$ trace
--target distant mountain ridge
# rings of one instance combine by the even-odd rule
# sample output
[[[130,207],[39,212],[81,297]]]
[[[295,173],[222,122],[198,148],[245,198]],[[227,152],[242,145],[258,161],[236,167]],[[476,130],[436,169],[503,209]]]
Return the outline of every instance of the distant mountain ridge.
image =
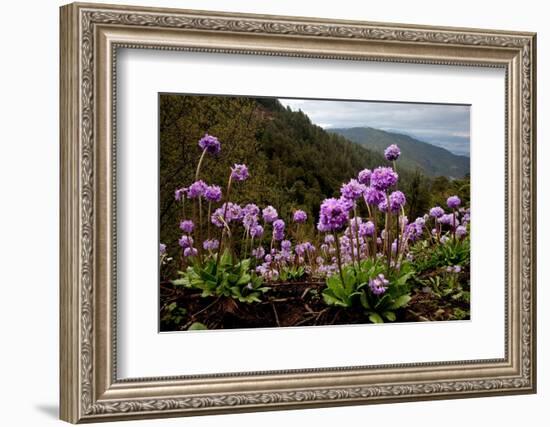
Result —
[[[355,127],[351,128],[338,128],[326,129],[328,132],[340,135],[351,141],[376,152],[383,153],[385,148],[392,144],[398,145],[402,153],[402,156],[399,161],[403,166],[409,169],[419,169],[429,176],[446,176],[452,178],[462,178],[470,173],[470,158],[465,156],[456,155],[445,149],[416,139],[407,135],[385,131],[369,127]]]

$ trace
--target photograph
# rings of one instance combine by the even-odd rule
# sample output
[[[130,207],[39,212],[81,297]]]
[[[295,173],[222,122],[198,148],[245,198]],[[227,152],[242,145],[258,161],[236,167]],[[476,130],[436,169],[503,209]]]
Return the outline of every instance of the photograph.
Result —
[[[281,98],[198,94],[159,93],[159,331],[164,332],[199,330],[293,327],[470,320],[470,105],[350,100]]]

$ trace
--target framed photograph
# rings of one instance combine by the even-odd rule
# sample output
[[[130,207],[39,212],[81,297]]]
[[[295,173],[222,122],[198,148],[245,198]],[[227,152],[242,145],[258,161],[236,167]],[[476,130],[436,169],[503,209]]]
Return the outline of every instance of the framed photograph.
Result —
[[[535,128],[536,36],[530,33],[88,4],[73,4],[61,7],[61,277],[60,350],[61,418],[72,423],[298,408],[529,393],[536,392],[536,236]]]

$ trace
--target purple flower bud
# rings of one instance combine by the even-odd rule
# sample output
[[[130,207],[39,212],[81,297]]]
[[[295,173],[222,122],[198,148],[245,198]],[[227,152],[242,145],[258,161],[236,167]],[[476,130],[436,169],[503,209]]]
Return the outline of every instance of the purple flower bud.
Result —
[[[369,185],[370,185],[370,181],[372,173],[373,172],[369,169],[365,169],[361,171],[360,171],[357,178],[360,184]]]
[[[389,198],[390,202],[390,208],[392,212],[397,212],[405,205],[406,201],[405,195],[400,191],[395,191],[390,194]]]
[[[385,197],[383,192],[378,190],[373,187],[367,187],[364,192],[364,199],[367,204],[372,205],[377,205],[382,201],[383,201]]]
[[[180,201],[184,198],[186,193],[188,189],[184,187],[176,190],[175,191],[174,196],[176,201]]]
[[[205,240],[203,243],[203,248],[206,250],[210,250],[210,251],[218,249],[219,245],[219,241],[216,239],[208,239],[210,240]]]
[[[249,178],[249,174],[247,166],[243,164],[234,164],[233,168],[231,168],[231,179],[237,181],[244,181]]]
[[[186,247],[188,248],[185,248],[183,253],[184,257],[192,257],[197,256],[198,252],[196,248],[190,247]]]
[[[189,186],[187,193],[187,197],[191,199],[192,199],[203,196],[207,187],[206,183],[202,180],[198,180]]]
[[[307,220],[307,213],[302,210],[296,210],[293,215],[293,221],[296,223],[305,223]]]
[[[193,242],[193,238],[187,235],[183,235],[179,240],[179,242],[178,242],[181,247],[185,249],[186,248],[192,247],[194,240]]]
[[[390,281],[386,280],[383,274],[379,274],[379,275],[369,281],[369,287],[371,291],[374,295],[380,295],[386,292],[389,282]]]
[[[181,221],[179,226],[181,230],[187,233],[192,233],[194,228],[194,224],[193,221],[189,220],[185,220]]]
[[[359,235],[363,237],[369,236],[369,237],[374,235],[374,233],[375,227],[373,222],[369,221],[365,223],[360,224],[359,231]]]
[[[371,186],[381,191],[385,191],[396,184],[398,180],[398,175],[394,172],[392,168],[386,167],[378,167],[372,172],[371,179]]]
[[[452,225],[453,223],[453,214],[445,214],[441,216],[440,216],[437,221],[441,224],[448,225]]]
[[[355,179],[351,179],[348,183],[342,185],[340,191],[342,196],[347,199],[355,201],[361,197],[366,189],[365,185],[361,184]]]
[[[330,231],[338,231],[344,228],[348,221],[349,217],[349,207],[340,199],[330,198],[324,200],[320,208],[320,217],[318,227],[319,231],[329,232]]]
[[[264,257],[265,253],[265,252],[264,248],[260,246],[261,247],[258,247],[253,250],[252,251],[252,255],[257,259],[261,259]]]
[[[210,185],[212,186],[207,186],[204,193],[205,198],[210,202],[218,202],[220,201],[222,196],[222,192],[220,187],[216,185]]]
[[[252,238],[262,237],[260,236],[262,236],[264,232],[264,228],[260,225],[258,224],[250,228],[250,234]]]
[[[384,152],[385,158],[389,161],[394,161],[398,159],[401,153],[399,148],[397,145],[393,144],[386,148]]]
[[[218,138],[215,137],[206,133],[203,138],[200,139],[198,144],[199,146],[202,150],[206,150],[209,154],[213,154],[214,155],[219,153],[221,148],[221,145],[218,139]]]
[[[283,240],[284,236],[285,224],[283,220],[279,219],[273,222],[273,238],[276,240]]]
[[[455,232],[457,237],[460,238],[464,237],[467,233],[467,230],[465,226],[460,225],[460,226],[457,227]]]
[[[247,204],[243,209],[244,214],[247,215],[251,215],[258,216],[260,212],[260,211],[259,207],[255,204],[253,203],[249,203],[251,204]]]
[[[166,245],[162,243],[160,243],[159,248],[159,253],[160,255],[164,255],[166,252]]]
[[[258,226],[258,220],[257,216],[249,213],[248,213],[244,215],[243,220],[243,225],[245,229],[250,231],[251,228],[256,226],[257,224]]]
[[[291,242],[288,240],[283,240],[281,243],[281,247],[282,249],[287,251],[291,249]]]
[[[447,206],[451,209],[455,209],[459,207],[461,203],[461,201],[459,197],[455,195],[450,197],[447,200]]]
[[[445,213],[443,209],[441,207],[437,206],[434,207],[429,210],[429,215],[432,217],[437,218],[441,217]]]
[[[276,209],[272,206],[267,206],[267,207],[263,209],[262,214],[263,218],[266,223],[271,223],[277,219],[278,218],[278,214]]]

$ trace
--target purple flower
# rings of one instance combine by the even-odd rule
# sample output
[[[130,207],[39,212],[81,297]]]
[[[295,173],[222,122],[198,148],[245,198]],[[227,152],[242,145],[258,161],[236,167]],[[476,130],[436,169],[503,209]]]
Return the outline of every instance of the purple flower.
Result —
[[[193,238],[187,235],[183,235],[179,240],[179,242],[178,242],[181,247],[185,249],[193,246]]]
[[[342,205],[345,210],[349,213],[354,207],[355,206],[355,202],[352,200],[343,196],[341,196],[338,200]]]
[[[243,219],[244,215],[244,214],[243,210],[240,205],[230,202],[227,203],[227,208],[225,218],[227,222],[234,221],[239,221]],[[223,204],[221,208],[225,208],[225,204]]]
[[[437,206],[434,207],[429,210],[429,214],[430,216],[435,218],[439,218],[444,215],[444,211],[441,207]]]
[[[217,227],[220,228],[224,226],[223,217],[224,213],[224,209],[220,207],[221,208],[216,209],[211,216],[211,223]]]
[[[385,158],[389,161],[394,161],[398,159],[401,153],[399,148],[397,145],[393,144],[386,148],[384,152]]]
[[[279,219],[273,222],[273,238],[276,240],[283,240],[284,236],[285,224],[283,220]]]
[[[208,239],[210,240],[205,240],[203,243],[203,248],[206,250],[210,250],[210,251],[218,249],[219,245],[219,241],[216,239]]]
[[[221,148],[221,145],[217,137],[210,135],[206,133],[203,138],[200,139],[198,144],[199,146],[202,150],[206,150],[209,154],[213,154],[214,155],[219,153]]]
[[[227,224],[232,221],[240,221],[243,217],[243,211],[241,207],[237,204],[230,202],[225,203],[219,208],[215,210],[211,217],[211,223],[220,228],[224,226],[224,219]]]
[[[330,198],[324,200],[320,208],[320,216],[318,226],[319,231],[325,232],[334,231],[338,231],[344,228],[349,218],[349,211],[347,207],[341,199]]]
[[[194,224],[193,221],[189,220],[184,220],[180,222],[180,226],[179,226],[181,230],[187,233],[192,233],[194,228]]]
[[[187,193],[187,198],[192,199],[203,196],[207,187],[207,185],[204,181],[200,180],[198,180],[189,186]]]
[[[459,197],[455,195],[450,197],[447,200],[447,206],[451,209],[455,209],[459,207],[461,203],[461,201]]]
[[[183,200],[181,199],[184,198],[186,193],[188,189],[184,187],[177,189],[174,194],[176,202],[177,201]]]
[[[243,209],[245,215],[252,215],[256,216],[259,215],[260,211],[259,207],[255,204],[253,203],[249,203],[251,204],[247,204]]]
[[[378,167],[372,172],[371,179],[371,186],[381,191],[385,191],[396,184],[398,180],[398,174],[394,172],[392,168],[386,167]]]
[[[458,265],[454,266],[448,266],[445,268],[446,272],[453,273],[460,273],[461,271],[461,267]]]
[[[260,237],[263,235],[264,231],[263,227],[260,225],[258,224],[250,228],[250,234],[252,238]]]
[[[186,247],[188,248],[185,248],[183,253],[184,257],[192,257],[197,256],[198,252],[196,248],[190,247]]]
[[[405,195],[400,191],[395,191],[390,194],[389,198],[390,204],[390,208],[392,212],[397,212],[405,205],[406,201]]]
[[[364,198],[365,202],[366,203],[370,205],[377,205],[382,201],[384,200],[384,193],[378,190],[373,187],[367,187],[365,190],[364,194]]]
[[[265,253],[265,252],[264,248],[260,246],[252,250],[252,255],[257,259],[261,259],[264,257]]]
[[[243,220],[243,226],[244,226],[246,230],[250,230],[250,229],[258,224],[258,220],[257,216],[249,213],[248,213],[244,215]]]
[[[231,179],[237,181],[244,181],[249,178],[249,174],[247,166],[243,164],[234,164],[233,168],[231,168]]]
[[[365,223],[360,224],[359,229],[359,235],[363,237],[369,236],[373,236],[374,234],[375,227],[373,222],[369,221]]]
[[[370,181],[372,173],[373,172],[369,169],[365,169],[361,171],[360,171],[357,178],[360,184],[369,185],[370,185]]]
[[[356,179],[352,179],[347,183],[342,185],[340,191],[343,197],[350,200],[356,200],[360,198],[363,194],[366,188],[365,185],[361,184]]]
[[[289,251],[291,248],[291,242],[288,240],[283,240],[281,243],[281,249],[286,250],[284,251]]]
[[[457,237],[460,238],[464,237],[467,233],[467,230],[465,226],[460,225],[460,226],[457,227],[455,232]]]
[[[388,212],[388,203],[386,199],[384,199],[378,204],[378,208],[380,211],[385,213]]]
[[[210,202],[218,202],[220,201],[222,196],[222,192],[220,187],[216,185],[211,185],[206,187],[204,194],[205,198]]]
[[[301,210],[296,210],[293,215],[293,221],[296,223],[305,223],[307,220],[307,215],[305,211]]]
[[[438,222],[441,224],[448,225],[452,225],[453,223],[453,218],[454,220],[453,214],[444,214],[438,218]]]
[[[278,214],[276,209],[272,206],[267,206],[267,207],[263,209],[262,214],[263,218],[266,223],[271,223],[277,219],[278,218]]]
[[[166,244],[160,243],[159,248],[159,253],[160,255],[164,255],[166,252]]]
[[[371,291],[374,295],[380,295],[386,292],[389,282],[384,276],[383,274],[379,274],[379,275],[369,281],[369,287]]]

